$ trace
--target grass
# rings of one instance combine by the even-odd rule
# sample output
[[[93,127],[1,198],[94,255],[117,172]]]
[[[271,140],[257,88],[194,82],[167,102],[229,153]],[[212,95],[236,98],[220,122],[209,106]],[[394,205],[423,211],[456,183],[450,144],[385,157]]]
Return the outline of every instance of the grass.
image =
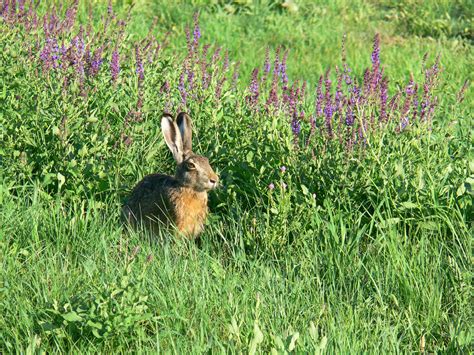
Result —
[[[138,1],[132,12],[128,30],[129,41],[145,36],[154,16],[159,16],[157,34],[172,30],[169,48],[155,73],[146,72],[144,118],[125,127],[122,122],[136,103],[136,78],[124,75],[116,91],[103,78],[86,100],[64,92],[53,77],[42,78],[24,58],[26,50],[13,39],[21,35],[2,22],[0,49],[0,126],[0,234],[0,351],[46,352],[254,352],[377,353],[394,352],[468,352],[472,340],[472,189],[474,170],[472,143],[472,87],[467,90],[463,104],[456,101],[456,94],[465,79],[472,79],[473,50],[469,37],[456,30],[465,22],[462,16],[453,18],[454,25],[426,34],[427,25],[405,17],[397,21],[390,3],[347,1],[298,2],[299,10],[292,14],[273,1],[249,2],[247,6],[232,2],[233,9],[200,1],[183,3]],[[242,102],[252,69],[263,64],[266,47],[289,46],[288,76],[307,80],[312,88],[325,68],[340,64],[340,40],[346,31],[348,61],[359,77],[369,62],[373,34],[381,31],[382,59],[392,81],[391,91],[404,86],[411,71],[418,80],[424,52],[441,53],[443,71],[439,90],[440,104],[430,131],[421,123],[400,134],[385,129],[370,136],[367,148],[348,153],[335,142],[316,141],[313,152],[295,149],[286,116],[268,116],[233,106],[232,101]],[[118,220],[122,199],[142,176],[153,171],[172,172],[173,166],[157,128],[164,100],[157,93],[163,77],[178,81],[171,62],[186,52],[183,30],[197,8],[205,41],[228,48],[233,62],[242,61],[240,89],[216,104],[213,100],[189,103],[196,128],[196,151],[208,156],[223,178],[224,188],[211,195],[211,216],[199,243],[176,240],[149,241],[143,233],[125,233]],[[427,6],[427,21],[436,21],[451,5],[447,1],[436,7]],[[63,139],[59,122],[67,114],[69,137]],[[129,3],[116,1],[115,10],[125,15]],[[81,1],[80,17],[86,22],[87,10]],[[122,143],[122,133],[132,138],[130,146]],[[409,33],[400,30],[410,20]],[[268,183],[275,183],[275,190],[268,191]],[[97,11],[107,6],[98,2]]]

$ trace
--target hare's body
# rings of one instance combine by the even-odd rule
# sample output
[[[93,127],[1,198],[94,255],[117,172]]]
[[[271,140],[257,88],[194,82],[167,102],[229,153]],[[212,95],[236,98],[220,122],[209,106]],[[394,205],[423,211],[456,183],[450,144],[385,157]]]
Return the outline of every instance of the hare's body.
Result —
[[[202,232],[208,211],[207,203],[208,197],[206,191],[196,191],[190,187],[182,186],[176,178],[160,174],[153,174],[147,176],[135,187],[122,211],[125,218],[133,227],[140,223],[151,230],[154,234],[158,234],[159,229],[165,227],[174,226],[180,233],[190,238],[194,238]]]
[[[166,142],[178,164],[175,176],[171,176],[159,174],[152,174],[145,177],[135,187],[122,210],[122,218],[132,226],[143,225],[153,233],[158,234],[159,229],[171,227],[176,229],[178,233],[189,238],[195,238],[202,232],[208,211],[207,203],[208,199],[207,191],[216,187],[218,178],[210,166],[207,158],[196,155],[191,151],[191,123],[189,118],[186,114],[182,113],[177,116],[177,123],[167,114],[162,119],[162,129]]]

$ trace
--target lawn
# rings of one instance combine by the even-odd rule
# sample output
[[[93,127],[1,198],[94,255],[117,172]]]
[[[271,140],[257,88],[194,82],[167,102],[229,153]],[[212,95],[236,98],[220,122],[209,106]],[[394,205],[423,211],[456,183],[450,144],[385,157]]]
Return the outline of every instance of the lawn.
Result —
[[[473,187],[474,182],[473,119],[473,5],[468,1],[287,1],[135,1],[94,2],[91,8],[83,0],[62,7],[59,1],[42,1],[38,6],[4,1],[0,6],[0,287],[0,353],[37,352],[307,353],[468,352],[473,341],[472,283]],[[154,237],[143,231],[127,231],[120,223],[120,209],[133,187],[143,176],[155,172],[173,174],[175,165],[160,131],[161,113],[189,111],[194,123],[194,151],[207,157],[221,179],[221,187],[209,195],[210,216],[198,242],[174,238],[167,230]]]

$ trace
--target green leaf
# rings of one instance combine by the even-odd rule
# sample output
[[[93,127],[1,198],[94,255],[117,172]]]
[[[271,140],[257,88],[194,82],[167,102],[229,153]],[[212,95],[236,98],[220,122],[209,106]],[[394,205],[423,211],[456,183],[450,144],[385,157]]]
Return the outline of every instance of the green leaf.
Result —
[[[101,323],[90,321],[92,320],[88,320],[86,324],[91,327],[94,328],[99,329],[99,330],[103,328],[103,325]]]
[[[465,184],[463,182],[458,188],[456,192],[456,196],[460,197],[461,196],[465,194],[466,190]]]
[[[250,163],[251,162],[253,161],[254,153],[253,151],[249,151],[246,156],[246,161]]]
[[[297,340],[298,340],[300,334],[298,333],[300,332],[295,332],[292,337],[289,345],[288,350],[291,352],[295,349]]]
[[[402,209],[414,209],[419,207],[418,205],[410,201],[406,201],[401,203]]]
[[[63,319],[64,319],[69,322],[79,322],[83,320],[84,319],[75,312],[76,311],[71,311],[71,312],[64,314],[62,314]]]
[[[61,189],[61,188],[64,184],[65,182],[65,178],[61,173],[57,173],[58,184],[58,188]]]
[[[250,343],[249,352],[250,355],[254,355],[256,353],[258,345],[263,342],[263,334],[259,327],[257,322],[254,323],[253,338]]]
[[[309,190],[308,189],[305,185],[301,185],[301,187],[303,195],[305,195],[305,196],[309,194]]]
[[[314,341],[316,341],[318,337],[317,329],[313,321],[311,321],[310,324],[309,329],[309,333],[311,337]]]

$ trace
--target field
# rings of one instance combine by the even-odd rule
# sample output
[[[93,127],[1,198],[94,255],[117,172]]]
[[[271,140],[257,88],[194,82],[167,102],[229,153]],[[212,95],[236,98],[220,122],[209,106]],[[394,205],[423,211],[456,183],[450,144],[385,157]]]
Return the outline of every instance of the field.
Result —
[[[137,1],[79,2],[44,1],[40,3],[0,1],[0,317],[0,353],[88,352],[255,353],[469,353],[473,342],[472,262],[474,159],[473,119],[474,7],[470,1],[252,0]],[[194,151],[208,157],[221,179],[221,187],[210,193],[210,217],[198,242],[174,238],[167,232],[152,237],[144,231],[127,231],[120,223],[120,209],[134,185],[144,176],[154,172],[173,173],[175,165],[159,130],[162,112],[189,111],[194,123]]]

